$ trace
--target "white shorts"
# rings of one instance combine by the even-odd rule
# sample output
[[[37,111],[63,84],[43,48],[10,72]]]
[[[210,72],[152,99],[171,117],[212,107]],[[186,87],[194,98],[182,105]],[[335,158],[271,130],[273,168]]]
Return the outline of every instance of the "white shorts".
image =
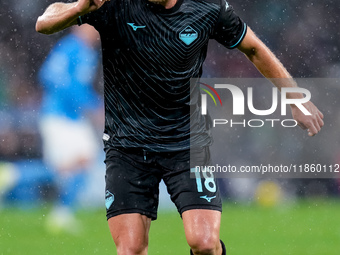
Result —
[[[87,162],[89,163],[97,157],[99,148],[100,137],[97,137],[91,125],[88,121],[80,120],[73,120],[57,116],[49,116],[43,118],[40,122],[40,128],[43,144],[43,154],[45,163],[56,170],[78,170],[74,168],[81,167],[78,162]]]

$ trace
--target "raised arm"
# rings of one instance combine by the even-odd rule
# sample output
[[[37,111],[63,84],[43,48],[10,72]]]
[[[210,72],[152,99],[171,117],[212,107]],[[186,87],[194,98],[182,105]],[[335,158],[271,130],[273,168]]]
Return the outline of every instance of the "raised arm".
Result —
[[[243,40],[237,48],[244,53],[248,58],[264,76],[272,81],[276,87],[280,90],[285,87],[297,87],[296,83],[283,65],[263,42],[256,36],[249,26],[247,32]],[[323,115],[312,102],[309,101],[303,105],[312,115],[304,115],[296,105],[291,105],[292,115],[302,129],[308,129],[308,136],[313,136],[319,132],[324,124],[323,120]],[[287,94],[288,98],[294,99],[305,97],[300,93],[291,93]]]
[[[73,25],[77,24],[77,18],[80,16],[98,9],[108,0],[78,0],[77,2],[69,3],[63,3],[59,2],[51,4],[45,11],[42,15],[38,17],[36,24],[36,31],[40,33],[47,34],[52,34],[60,31]]]

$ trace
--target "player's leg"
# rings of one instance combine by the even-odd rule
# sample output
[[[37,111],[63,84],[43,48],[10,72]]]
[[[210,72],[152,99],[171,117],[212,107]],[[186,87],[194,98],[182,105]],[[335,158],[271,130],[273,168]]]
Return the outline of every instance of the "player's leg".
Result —
[[[137,213],[133,213],[129,214],[123,214],[110,218],[108,222],[111,234],[117,248],[118,255],[146,255],[148,248],[148,237],[151,221],[151,219],[144,215]]]
[[[53,209],[46,218],[46,226],[48,231],[55,233],[64,231],[72,233],[78,233],[81,227],[74,214],[77,204],[77,198],[81,191],[86,177],[86,173],[90,168],[98,152],[99,148],[97,141],[91,126],[85,121],[77,121],[71,120],[62,116],[43,116],[40,122],[40,130],[42,135],[44,163],[54,172],[54,178],[58,193]]]
[[[184,211],[182,215],[186,238],[188,243],[191,248],[192,254],[199,255],[199,254],[220,255],[222,254],[222,247],[219,236],[220,226],[221,212],[214,210],[196,209]]]
[[[151,220],[156,219],[157,217],[158,198],[159,190],[158,186],[161,179],[161,173],[152,167],[152,159],[144,160],[143,150],[131,149],[110,149],[106,151],[106,178],[106,200],[107,218],[111,234],[116,245],[118,255],[142,255],[147,254],[148,246],[148,237]]]
[[[182,217],[186,236],[188,243],[192,250],[193,254],[222,254],[222,246],[219,237],[221,213],[222,209],[222,204],[218,186],[212,172],[196,172],[195,168],[190,168],[189,162],[194,165],[201,166],[208,165],[210,160],[209,147],[200,149],[180,152],[172,157],[162,161],[163,167],[167,170],[163,178],[169,193],[178,210]]]

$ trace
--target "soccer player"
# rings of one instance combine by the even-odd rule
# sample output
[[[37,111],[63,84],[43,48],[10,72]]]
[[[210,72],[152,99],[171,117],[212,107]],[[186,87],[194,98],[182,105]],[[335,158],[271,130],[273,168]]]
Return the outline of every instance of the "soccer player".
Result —
[[[100,33],[103,53],[105,112],[105,129],[103,137],[106,155],[106,203],[108,224],[119,255],[147,254],[148,244],[148,234],[151,221],[157,218],[158,192],[158,184],[163,179],[170,195],[182,218],[187,241],[191,249],[190,254],[226,254],[225,246],[219,238],[221,210],[221,200],[218,188],[213,178],[206,178],[204,182],[190,177],[189,150],[193,159],[200,160],[201,165],[208,164],[211,140],[206,122],[202,115],[197,116],[197,122],[190,135],[190,117],[189,104],[195,104],[199,110],[199,102],[190,102],[190,79],[200,77],[209,39],[214,39],[229,49],[238,48],[248,57],[266,78],[288,78],[286,83],[273,82],[279,89],[285,86],[296,87],[290,75],[269,49],[260,41],[249,27],[239,18],[226,0],[114,0],[109,1],[93,0],[80,0],[73,3],[57,3],[50,5],[36,23],[36,30],[41,33],[50,34],[74,25],[87,23],[94,26]],[[309,101],[304,106],[313,114],[305,116],[295,105],[291,106],[294,119],[312,136],[318,133],[323,125],[322,113]],[[303,94],[296,93],[288,95],[292,98],[302,98]]]
[[[79,27],[72,27],[69,34],[60,39],[49,53],[39,72],[40,83],[43,89],[42,108],[39,125],[43,144],[43,156],[46,166],[53,171],[58,192],[58,198],[53,209],[47,218],[47,230],[54,232],[64,231],[75,233],[80,227],[72,212],[76,207],[77,198],[83,188],[82,184],[85,180],[86,173],[93,165],[99,154],[100,148],[96,133],[96,128],[93,124],[99,121],[97,116],[102,112],[100,96],[95,91],[93,87],[99,63],[99,55],[96,49],[99,45],[99,34],[91,25],[86,25]]]

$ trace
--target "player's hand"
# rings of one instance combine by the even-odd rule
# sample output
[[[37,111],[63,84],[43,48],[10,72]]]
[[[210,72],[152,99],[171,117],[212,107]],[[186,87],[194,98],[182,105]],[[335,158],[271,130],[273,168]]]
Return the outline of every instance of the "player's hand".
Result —
[[[310,101],[302,105],[312,114],[310,115],[306,115],[295,105],[291,105],[292,114],[293,118],[297,121],[298,125],[304,130],[307,130],[309,136],[313,136],[317,134],[321,129],[324,124],[323,119],[323,115],[313,103]]]
[[[105,2],[109,1],[111,0],[78,0],[77,5],[78,8],[81,15],[86,14],[86,13],[94,11],[99,9]]]

